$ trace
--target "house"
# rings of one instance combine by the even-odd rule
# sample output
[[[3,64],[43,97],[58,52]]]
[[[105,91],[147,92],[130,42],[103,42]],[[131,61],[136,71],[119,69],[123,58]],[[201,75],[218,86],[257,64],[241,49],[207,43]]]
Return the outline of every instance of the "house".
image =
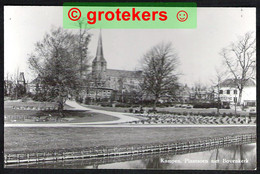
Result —
[[[15,87],[15,83],[14,85],[13,81],[9,80],[4,80],[4,96],[8,96],[12,94]]]
[[[225,81],[220,84],[220,88],[219,93],[221,102],[223,103],[227,103],[233,105],[236,103],[237,103],[239,96],[239,90],[236,85],[234,79],[226,79]],[[243,90],[242,94],[241,103],[244,106],[256,106],[256,81],[252,79],[248,79],[246,83]]]
[[[184,85],[180,85],[180,86],[176,94],[176,97],[173,99],[177,102],[184,103],[186,103],[190,102],[191,93],[191,90],[186,84]]]
[[[20,72],[19,75],[16,80],[4,80],[4,95],[16,95],[16,97],[20,97],[24,95],[25,94],[26,94],[28,82],[27,84],[24,76],[24,72]]]
[[[42,87],[41,80],[41,78],[38,74],[37,78],[36,78],[29,83],[28,82],[27,88],[27,92],[34,95],[35,94],[40,91],[41,91]]]

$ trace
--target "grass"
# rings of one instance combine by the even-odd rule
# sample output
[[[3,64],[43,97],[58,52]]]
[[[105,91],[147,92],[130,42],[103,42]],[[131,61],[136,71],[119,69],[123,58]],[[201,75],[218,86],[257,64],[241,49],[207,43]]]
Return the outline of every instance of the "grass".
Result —
[[[218,128],[216,127],[208,128],[146,128],[137,127],[113,128],[100,128],[90,127],[88,128],[4,128],[4,149],[5,153],[20,152],[48,151],[66,149],[71,150],[79,148],[87,148],[104,146],[107,147],[130,145],[136,145],[141,144],[146,145],[154,143],[164,143],[199,138],[242,134],[249,133],[256,133],[256,127],[224,127]]]
[[[58,111],[51,111],[31,110],[13,109],[13,106],[26,106],[47,107],[52,107],[56,105],[56,103],[48,102],[35,102],[29,101],[31,102],[11,101],[6,101],[4,104],[4,115],[7,116],[18,116],[17,118],[15,117],[16,121],[17,124],[17,122],[30,123],[35,121],[36,117],[45,117],[51,115],[51,117],[50,121],[43,123],[47,123],[52,122],[57,120],[55,119],[61,115]],[[63,116],[64,114],[63,120],[67,121],[68,122],[93,122],[106,121],[110,121],[119,120],[117,119],[119,118],[108,115],[98,113],[94,113],[89,111],[71,110],[71,106],[65,105],[65,109],[63,112]],[[12,121],[14,120],[9,118],[5,120],[7,122]],[[27,119],[22,119],[26,116]]]
[[[14,100],[12,101],[4,101],[4,107],[7,108],[12,108],[14,106],[27,106],[42,107],[57,107],[57,103],[53,102],[41,102],[33,101],[23,102],[19,100]],[[73,108],[65,104],[64,107],[64,109],[71,109]]]
[[[92,122],[107,121],[111,121],[118,120],[119,118],[108,115],[86,111],[70,110],[66,110],[63,112],[64,116],[62,119],[64,121],[73,123]],[[57,111],[37,111],[21,110],[9,109],[5,109],[5,115],[10,115],[14,116],[16,115],[21,116],[21,118],[26,115],[32,117],[29,119],[18,119],[17,118],[16,123],[34,123],[37,116],[43,118],[47,116],[51,115],[51,119],[48,120],[50,121],[45,122],[41,122],[47,124],[51,122],[56,122],[56,118],[60,116],[59,112]],[[4,121],[6,122],[13,121],[9,119],[8,119]]]

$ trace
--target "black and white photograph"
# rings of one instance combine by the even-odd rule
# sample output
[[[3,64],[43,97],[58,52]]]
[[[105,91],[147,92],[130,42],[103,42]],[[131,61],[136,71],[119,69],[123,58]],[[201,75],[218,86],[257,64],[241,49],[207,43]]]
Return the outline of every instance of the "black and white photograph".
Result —
[[[4,8],[4,169],[89,169],[168,170],[230,170],[234,171],[257,170],[256,133],[257,116],[256,103],[256,8],[250,7],[197,7],[197,28],[175,29],[114,29],[82,27],[82,21],[78,20],[79,29],[67,29],[63,27],[63,6],[15,6],[9,5]]]

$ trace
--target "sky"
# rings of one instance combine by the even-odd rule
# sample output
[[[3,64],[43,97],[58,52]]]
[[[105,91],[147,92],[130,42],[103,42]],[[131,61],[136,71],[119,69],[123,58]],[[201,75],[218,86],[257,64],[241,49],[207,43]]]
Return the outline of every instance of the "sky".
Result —
[[[226,47],[249,31],[256,31],[256,8],[197,8],[197,28],[193,29],[102,29],[103,46],[104,54],[109,69],[134,70],[140,68],[140,60],[145,53],[152,47],[162,42],[171,42],[179,57],[180,64],[177,70],[182,74],[180,77],[180,82],[192,86],[198,82],[209,85],[214,77],[216,67],[223,67],[222,57],[219,54],[222,48]],[[62,27],[62,7],[24,6],[4,6],[4,73],[15,74],[18,70],[25,73],[26,80],[31,81],[36,75],[29,70],[27,62],[29,54],[33,52],[34,48],[34,44],[38,41],[42,40],[43,36],[51,30],[51,28]],[[89,50],[92,57],[95,56],[99,31],[95,29],[88,30],[92,35],[91,41],[89,45]]]

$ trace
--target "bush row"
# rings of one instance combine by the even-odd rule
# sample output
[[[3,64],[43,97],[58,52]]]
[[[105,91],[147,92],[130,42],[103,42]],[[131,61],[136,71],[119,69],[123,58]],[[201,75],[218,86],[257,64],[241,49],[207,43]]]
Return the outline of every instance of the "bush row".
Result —
[[[177,115],[182,116],[180,115],[187,116],[218,116],[227,117],[225,116],[231,117],[235,116],[238,117],[242,116],[241,114],[237,113],[238,114],[232,113],[225,113],[225,112],[219,115],[215,112],[204,113],[196,112],[198,113],[188,112],[175,112],[163,111],[159,111],[156,113],[167,114]]]

